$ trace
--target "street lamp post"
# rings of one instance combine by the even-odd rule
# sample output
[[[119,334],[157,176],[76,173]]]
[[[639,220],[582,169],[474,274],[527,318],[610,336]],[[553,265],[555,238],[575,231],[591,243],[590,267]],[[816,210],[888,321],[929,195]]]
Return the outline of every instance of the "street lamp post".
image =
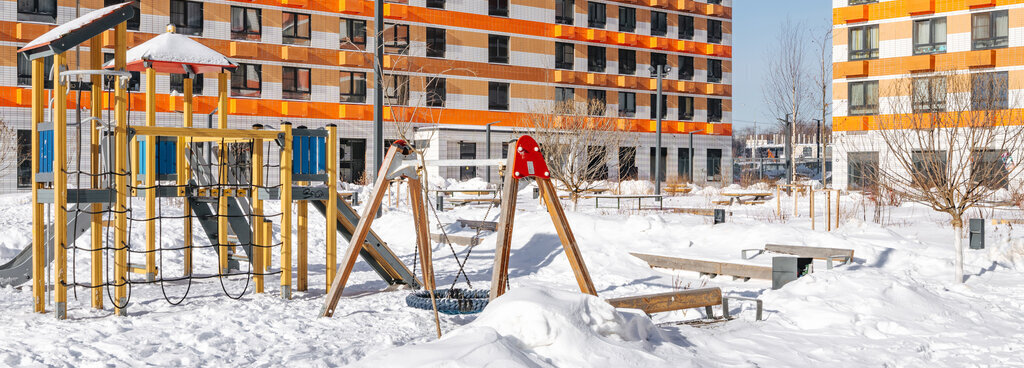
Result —
[[[688,153],[688,174],[691,183],[695,183],[693,170],[694,168],[694,157],[693,134],[701,131],[699,130],[695,130],[693,131],[687,132],[689,142]]]
[[[671,67],[659,64],[648,68],[652,74],[656,75],[657,87],[656,97],[654,102],[656,117],[656,137],[655,164],[654,177],[655,191],[655,195],[660,195],[660,189],[662,178],[661,166],[662,162],[661,154],[662,148],[662,119],[665,107],[662,101],[663,95],[663,91],[662,87],[663,77],[671,71]]]
[[[491,159],[491,126],[501,121],[493,121],[485,125],[486,135],[486,157],[488,160]],[[486,170],[486,180],[489,184],[491,180],[491,167],[487,165]]]

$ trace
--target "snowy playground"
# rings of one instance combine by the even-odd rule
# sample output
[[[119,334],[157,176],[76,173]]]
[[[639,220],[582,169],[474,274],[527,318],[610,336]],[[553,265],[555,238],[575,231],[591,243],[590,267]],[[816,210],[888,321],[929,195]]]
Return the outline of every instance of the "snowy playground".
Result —
[[[33,313],[30,286],[0,288],[1,365],[117,365],[214,366],[237,364],[264,366],[527,366],[650,366],[1006,366],[1020,365],[1024,348],[1022,287],[1024,240],[1013,225],[987,225],[986,249],[966,252],[967,283],[953,283],[951,230],[943,216],[915,204],[892,208],[885,227],[870,221],[872,211],[857,193],[842,197],[841,227],[830,232],[823,228],[824,200],[818,199],[817,231],[810,230],[805,197],[799,217],[776,215],[776,202],[727,208],[732,213],[724,224],[713,225],[711,217],[650,210],[594,209],[593,200],[582,200],[576,210],[566,201],[567,214],[601,299],[581,294],[547,213],[526,185],[521,191],[509,269],[510,291],[477,315],[441,315],[442,339],[437,339],[432,312],[406,307],[407,290],[390,290],[365,263],[358,262],[333,318],[317,318],[325,288],[324,220],[317,212],[310,215],[310,289],[284,301],[274,293],[253,294],[252,279],[240,275],[220,282],[215,279],[132,286],[127,319],[89,308],[88,290],[69,291],[70,321]],[[767,243],[854,249],[853,262],[828,270],[822,261],[815,261],[814,272],[773,291],[770,282],[652,268],[629,252],[635,252],[770,266],[770,253],[743,260],[741,250],[763,247]],[[679,324],[704,318],[702,308],[653,314],[650,320],[641,311],[611,308],[603,299],[707,286],[721,287],[724,294],[757,298],[764,302],[764,321],[755,321],[754,303],[731,303],[732,321],[703,324]],[[417,264],[412,215],[404,199],[386,206],[373,228],[407,266]],[[0,197],[1,240],[0,259],[6,261],[30,244],[30,199],[26,194]],[[485,230],[477,247],[451,246],[460,261],[470,253],[464,269],[473,288],[489,288],[496,235]],[[433,242],[433,261],[438,287],[467,286],[448,244]],[[453,224],[459,219],[497,219],[498,211],[485,205],[469,205],[435,213],[451,234],[477,234]],[[666,197],[664,207],[707,207],[720,196],[720,189],[704,188],[685,196]],[[162,246],[171,247],[183,243],[181,221],[165,221],[160,230]],[[164,252],[160,270],[176,274],[183,270],[182,253]],[[210,254],[196,255],[196,272],[216,273],[217,259]],[[76,278],[89,279],[88,258],[79,254]],[[483,186],[483,182],[446,183],[445,187],[463,189]],[[784,214],[791,214],[792,198],[784,193],[780,203]],[[1011,218],[1014,213],[985,210],[987,217]],[[368,187],[348,187],[367,199]],[[133,242],[142,239],[142,226],[134,228]]]

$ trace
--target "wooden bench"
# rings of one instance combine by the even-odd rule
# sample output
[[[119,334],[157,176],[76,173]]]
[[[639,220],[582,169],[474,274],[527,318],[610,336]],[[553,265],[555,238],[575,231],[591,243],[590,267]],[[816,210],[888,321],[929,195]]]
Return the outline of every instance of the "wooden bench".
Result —
[[[433,242],[442,243],[449,243],[463,246],[467,246],[471,247],[480,244],[481,238],[473,236],[466,236],[447,234],[443,234],[431,233],[430,237]]]
[[[753,193],[722,193],[722,195],[729,198],[728,200],[730,205],[734,202],[740,204],[756,204],[765,203],[768,197],[772,196],[772,193],[762,192],[757,192]],[[753,197],[748,199],[744,197]]]
[[[727,275],[739,279],[743,279],[746,281],[751,279],[772,280],[772,268],[767,266],[731,263],[705,260],[700,260],[635,253],[630,254],[647,262],[651,267],[655,267],[697,272],[714,277],[718,275]]]
[[[766,244],[763,249],[746,249],[741,251],[741,257],[744,259],[750,259],[760,254],[767,252],[792,255],[803,257],[826,260],[828,269],[833,269],[833,260],[838,260],[843,261],[836,266],[848,264],[853,259],[854,251],[850,249],[801,246],[773,244]],[[748,257],[747,252],[757,252],[753,255]]]
[[[497,227],[497,222],[491,221],[482,221],[462,219],[458,219],[456,222],[459,226],[463,227],[467,227],[472,229],[486,231],[496,231]]]
[[[730,299],[754,301],[757,305],[756,314],[756,320],[762,320],[763,303],[759,299],[739,297],[724,297],[720,288],[716,287],[709,288],[689,289],[653,294],[607,299],[608,303],[617,308],[641,309],[648,315],[655,313],[694,308],[704,308],[707,318],[714,319],[713,305],[722,305],[722,318],[727,320],[731,318],[728,303]]]
[[[637,209],[642,210],[643,199],[655,199],[658,203],[658,209],[663,209],[663,196],[659,195],[588,195],[583,198],[593,198],[595,201],[595,208],[601,208],[599,205],[601,199],[614,199],[616,202],[616,209],[621,209],[621,201],[624,199],[629,200],[634,199],[638,201]]]
[[[664,210],[668,212],[690,214],[702,216],[714,216],[715,208],[664,208]],[[730,211],[725,212],[728,216],[732,216],[734,214]]]
[[[690,193],[694,189],[685,184],[669,184],[664,188],[664,192],[672,194],[686,194]]]

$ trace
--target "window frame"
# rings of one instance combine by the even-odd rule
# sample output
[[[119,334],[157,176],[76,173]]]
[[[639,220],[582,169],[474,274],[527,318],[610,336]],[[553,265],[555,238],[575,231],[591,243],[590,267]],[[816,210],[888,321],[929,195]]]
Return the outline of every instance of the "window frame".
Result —
[[[987,12],[971,14],[971,38],[972,50],[983,50],[1005,48],[1009,47],[1009,17],[1008,10],[998,10]],[[981,15],[988,17],[988,29],[989,37],[985,38],[977,38],[976,33],[979,26],[975,23]],[[1006,25],[1005,36],[996,36],[1000,30],[996,21],[997,17],[1006,17]],[[990,42],[992,44],[985,44]]]
[[[723,22],[719,20],[713,19],[707,19],[707,42],[713,44],[722,44],[724,37]]]
[[[603,116],[607,111],[607,91],[600,89],[587,89],[587,111],[589,115],[598,116]],[[594,101],[600,102],[600,105],[595,105]],[[597,111],[599,107],[600,111]]]
[[[383,95],[385,105],[390,106],[407,106],[409,102],[410,90],[410,76],[402,74],[384,74],[382,80],[383,87],[384,91]]]
[[[919,77],[911,79],[912,90],[911,92],[912,106],[913,113],[941,112],[946,110],[946,106],[948,95],[948,90],[946,86],[946,79],[942,76],[933,76],[929,77]],[[919,100],[919,82],[926,82],[928,87],[925,92],[926,94],[923,99]],[[936,82],[937,81],[941,82],[941,88]],[[941,96],[941,100],[935,98]]]
[[[488,0],[488,16],[505,17],[509,17],[509,0]]]
[[[262,9],[258,8],[254,8],[232,5],[231,7],[231,21],[230,38],[233,40],[260,41],[262,34]],[[235,31],[235,16],[236,10],[241,12],[242,23],[239,31]],[[257,22],[256,26],[258,30],[254,31],[251,29],[250,15],[250,11],[255,11]]]
[[[510,84],[506,82],[500,82],[490,81],[488,84],[488,110],[504,111],[508,111],[510,106]]]
[[[849,40],[848,47],[848,61],[867,60],[879,59],[879,45],[880,41],[879,26],[877,25],[869,25],[850,27],[848,31]],[[853,45],[856,38],[855,32],[861,32],[860,40],[865,47],[862,49],[854,49]],[[875,44],[871,45],[872,38],[871,33],[874,32],[874,38]]]
[[[618,94],[618,112],[620,117],[634,117],[636,114],[636,93],[632,92],[620,91]]]
[[[690,96],[678,96],[677,111],[677,116],[678,120],[683,121],[691,121],[694,119],[695,105],[694,97]]]
[[[678,73],[677,77],[679,80],[692,81],[695,76],[695,59],[693,56],[683,55],[679,55],[678,62]]]
[[[666,12],[651,10],[650,31],[652,36],[666,36],[668,32],[668,25],[667,18],[668,14]]]
[[[575,102],[575,89],[572,87],[556,87],[555,92],[555,100],[556,104],[560,104],[568,102]]]
[[[22,21],[37,22],[55,24],[57,19],[57,14],[59,5],[57,0],[17,0],[16,5],[17,21]],[[40,3],[47,2],[52,3],[53,7],[52,11],[45,9],[41,9]],[[22,5],[22,1],[30,1],[33,9],[28,9]]]
[[[367,81],[366,72],[342,70],[340,73],[340,78],[339,99],[340,103],[365,103],[367,96]],[[345,75],[349,76],[347,89],[351,92],[345,93],[346,82]],[[359,85],[361,81],[361,89]]]
[[[588,1],[588,28],[604,29],[607,25],[607,4],[592,1]]]
[[[913,44],[913,55],[918,55],[941,54],[947,52],[948,32],[948,23],[946,17],[927,18],[913,21],[913,30],[912,34]],[[929,42],[925,43],[920,42],[919,25],[927,22]],[[937,33],[937,26],[940,20],[945,31],[942,35],[943,42],[936,42],[935,40]]]
[[[717,123],[722,121],[724,118],[724,104],[722,99],[714,98],[707,98],[707,118],[708,122],[713,122]],[[717,105],[717,109],[713,107]]]
[[[383,49],[385,54],[391,54],[404,55],[408,53],[410,44],[410,26],[407,24],[384,22],[383,38]],[[404,29],[404,42],[402,42],[402,37],[400,37],[400,29]],[[391,34],[392,39],[389,42],[388,37],[389,29]]]
[[[695,20],[693,16],[682,14],[680,14],[678,21],[678,38],[682,40],[693,40],[695,33]]]
[[[709,58],[707,61],[707,83],[722,83],[724,78],[723,71],[723,64],[722,60]]]
[[[135,11],[133,17],[126,22],[128,30],[136,31],[140,31],[141,19],[141,8],[140,4],[142,0],[136,0],[132,5]],[[104,0],[104,7],[118,5],[124,2],[124,0]]]
[[[575,7],[574,0],[555,0],[555,24],[574,25],[575,11]]]
[[[571,43],[555,42],[555,68],[562,70],[574,70],[575,58],[575,45]]]
[[[634,50],[620,48],[618,51],[619,52],[618,59],[618,74],[625,75],[636,75],[636,51]],[[629,62],[625,62],[628,58]]]
[[[971,111],[980,111],[1004,110],[1009,108],[1009,75],[1007,71],[997,71],[971,74]],[[995,101],[995,97],[986,97],[986,100],[982,100],[976,97],[979,93],[978,88],[980,83],[988,86],[988,96],[994,93],[999,93],[997,105],[987,106],[992,103],[988,99]],[[997,87],[996,83],[1000,84]]]
[[[605,47],[596,45],[587,45],[587,61],[588,65],[587,68],[588,72],[603,73],[607,70],[607,50]]]
[[[657,119],[657,115],[656,110],[657,94],[653,92],[650,96],[650,111],[649,115],[651,120]],[[662,94],[661,105],[662,103],[662,119],[667,119],[668,115],[668,104],[667,106],[668,98],[668,94]]]
[[[496,64],[509,64],[510,60],[510,37],[506,35],[496,35],[492,34],[488,36],[488,62]]]
[[[438,78],[430,78],[425,85],[425,94],[426,106],[431,107],[444,107],[447,99],[447,84],[446,78],[436,77]]]
[[[636,8],[631,7],[619,6],[618,28],[618,32],[635,33],[636,29]]]
[[[879,99],[878,87],[879,83],[876,79],[872,81],[860,81],[848,83],[848,115],[851,116],[877,115],[879,107],[878,99]],[[862,88],[861,93],[864,99],[864,104],[854,105],[854,93],[856,88]],[[874,86],[874,104],[870,103],[871,97],[869,87]]]
[[[243,97],[260,98],[262,94],[262,64],[248,63],[239,63],[237,68],[231,72],[231,82],[230,91],[231,97]],[[255,74],[258,78],[257,82],[259,86],[255,87],[248,87],[249,82],[248,75],[249,66],[253,69]],[[241,80],[244,79],[240,84],[244,84],[244,87],[237,87],[236,80]],[[245,75],[239,74],[240,73],[245,73]]]
[[[446,4],[444,0],[426,0],[425,3],[425,8],[441,9],[445,9]]]
[[[16,54],[16,86],[23,87],[31,87],[32,77],[32,61],[30,60],[24,55]],[[52,79],[53,61],[53,56],[44,57],[44,89],[53,89]]]
[[[282,43],[285,44],[309,46],[312,35],[312,18],[311,14],[286,11],[282,11],[282,23],[281,27],[282,39]],[[288,18],[289,14],[295,22],[290,28],[292,35],[288,35]],[[304,27],[305,29],[306,36],[299,35]],[[302,22],[301,18],[305,16],[306,22]]]
[[[205,12],[204,3],[199,1],[183,0],[170,0],[170,18],[169,23],[175,26],[175,32],[179,34],[198,36],[202,36],[204,32]],[[184,22],[180,24],[175,22],[175,4],[182,4],[184,14],[180,14]],[[189,23],[194,17],[190,17],[191,11],[196,9],[191,5],[198,5],[199,17],[199,22],[198,26]]]
[[[184,94],[184,80],[187,75],[179,73],[173,73],[169,75],[169,91]],[[192,95],[197,96],[202,95],[204,88],[204,81],[205,79],[201,73],[193,76],[193,88]]]
[[[340,22],[339,33],[344,32],[346,34],[339,34],[341,46],[343,46],[347,44],[354,45],[361,48],[365,48],[367,41],[367,21],[362,19],[347,18],[341,17]]]
[[[282,99],[301,100],[310,100],[312,85],[312,69],[310,68],[282,66]],[[292,76],[294,77],[293,88],[289,89],[287,86],[289,79],[289,71],[292,72]],[[301,81],[302,71],[305,71],[305,80],[307,87],[303,90]]]
[[[426,27],[425,33],[426,33],[426,50],[425,57],[441,58],[445,58],[446,52],[446,30],[442,28]]]

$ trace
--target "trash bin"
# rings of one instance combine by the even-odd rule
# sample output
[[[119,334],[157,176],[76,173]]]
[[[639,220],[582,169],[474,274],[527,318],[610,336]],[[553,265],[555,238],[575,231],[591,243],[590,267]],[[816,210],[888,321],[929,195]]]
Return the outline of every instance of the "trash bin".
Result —
[[[970,249],[984,249],[985,242],[984,239],[985,234],[984,227],[984,219],[969,219],[969,245]]]
[[[772,268],[772,289],[777,290],[786,284],[810,273],[813,271],[813,258],[807,257],[777,256],[773,257]]]
[[[724,209],[714,209],[714,220],[713,224],[718,224],[725,223],[726,219],[726,214]]]

